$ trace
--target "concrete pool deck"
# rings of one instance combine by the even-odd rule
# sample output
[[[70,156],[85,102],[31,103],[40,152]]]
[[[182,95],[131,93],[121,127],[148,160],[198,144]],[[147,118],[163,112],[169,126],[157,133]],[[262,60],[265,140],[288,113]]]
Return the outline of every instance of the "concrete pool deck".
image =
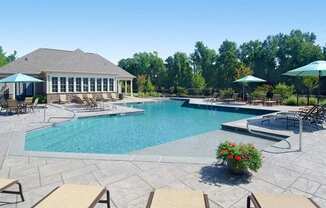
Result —
[[[17,178],[22,182],[26,201],[22,203],[12,204],[5,204],[5,202],[14,202],[19,201],[19,197],[0,194],[0,200],[4,207],[29,207],[57,186],[66,183],[95,184],[106,186],[111,192],[111,204],[113,208],[132,208],[145,207],[149,192],[156,188],[167,187],[171,188],[199,190],[208,194],[211,207],[229,207],[236,208],[245,207],[245,198],[250,192],[257,191],[281,193],[295,193],[311,197],[322,207],[326,207],[326,129],[313,132],[305,132],[303,136],[303,152],[294,151],[298,148],[298,138],[296,134],[291,135],[286,141],[266,143],[261,139],[264,158],[263,167],[250,178],[241,178],[230,175],[223,167],[216,166],[212,157],[201,157],[195,153],[189,157],[171,157],[166,155],[166,149],[161,152],[161,156],[151,156],[143,152],[136,155],[104,155],[56,153],[36,153],[26,152],[22,154],[14,154],[12,142],[23,133],[29,130],[49,125],[48,123],[44,124],[42,110],[38,110],[36,113],[16,116],[0,116],[0,177]],[[211,152],[215,149],[210,146],[215,145],[210,138],[223,135],[227,137],[233,137],[236,133],[217,131],[198,136],[202,138],[207,138],[204,143],[208,146],[207,152]],[[50,107],[47,111],[50,116],[71,117],[72,113],[56,107]],[[201,144],[195,138],[187,138],[183,141],[179,140],[181,147],[188,143],[191,147],[191,152],[202,151],[195,147]],[[239,134],[237,138],[250,138],[250,136],[243,136]],[[180,153],[185,153],[183,149],[179,149]]]

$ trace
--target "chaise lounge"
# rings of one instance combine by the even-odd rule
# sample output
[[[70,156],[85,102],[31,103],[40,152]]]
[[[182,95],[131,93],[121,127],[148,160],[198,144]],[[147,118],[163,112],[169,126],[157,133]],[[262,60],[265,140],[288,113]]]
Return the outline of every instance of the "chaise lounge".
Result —
[[[255,208],[319,208],[319,207],[312,199],[297,195],[289,194],[273,194],[257,193],[253,193],[247,197],[247,208],[250,208],[251,204],[253,204]]]
[[[22,203],[24,201],[24,197],[22,191],[22,187],[20,183],[17,181],[19,180],[11,179],[0,178],[0,193],[11,194],[13,194],[20,195]],[[8,188],[13,186],[17,184],[18,185],[18,189],[20,190],[16,191],[7,190]]]
[[[158,189],[150,193],[146,208],[209,208],[209,204],[207,195],[197,191],[183,190],[162,189]]]
[[[34,205],[32,208],[59,208],[57,207],[66,208],[91,208],[95,207],[97,203],[102,203],[106,204],[107,208],[110,208],[110,198],[109,191],[105,188],[100,186],[92,185],[85,185],[67,184],[62,185],[56,188],[51,192]],[[106,195],[106,200],[102,200],[100,199]]]

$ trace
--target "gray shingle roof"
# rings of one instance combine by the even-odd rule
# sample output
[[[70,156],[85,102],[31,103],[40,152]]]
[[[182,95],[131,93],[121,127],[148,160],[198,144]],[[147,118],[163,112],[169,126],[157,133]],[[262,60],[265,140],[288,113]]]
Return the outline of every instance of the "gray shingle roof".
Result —
[[[134,78],[134,76],[129,73],[121,68],[115,65],[103,57],[95,53],[88,53],[84,52],[79,49],[72,51],[54,49],[40,48],[0,68],[0,74],[24,73],[29,74],[39,74],[42,72],[59,72],[84,73],[105,74],[114,75],[119,77],[128,78]]]

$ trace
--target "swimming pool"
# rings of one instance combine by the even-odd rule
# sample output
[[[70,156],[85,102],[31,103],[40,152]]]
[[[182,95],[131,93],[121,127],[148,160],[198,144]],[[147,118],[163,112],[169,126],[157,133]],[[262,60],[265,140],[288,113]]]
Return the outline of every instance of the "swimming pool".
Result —
[[[102,116],[85,118],[81,118],[52,127],[33,131],[26,134],[25,145],[25,150],[34,151],[65,152],[92,153],[124,154],[133,151],[156,145],[207,132],[220,129],[222,123],[246,118],[254,116],[253,114],[245,113],[220,111],[185,107],[182,106],[183,102],[170,100],[154,103],[130,104],[129,106],[137,108],[144,109],[144,114],[134,114],[122,116]]]

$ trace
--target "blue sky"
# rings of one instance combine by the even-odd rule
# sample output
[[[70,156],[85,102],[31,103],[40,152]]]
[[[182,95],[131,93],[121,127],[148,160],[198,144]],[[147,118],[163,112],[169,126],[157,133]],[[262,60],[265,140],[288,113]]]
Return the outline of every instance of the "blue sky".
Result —
[[[1,2],[1,14],[2,18],[0,30],[0,45],[6,51],[11,52],[16,49],[19,57],[37,48],[43,47],[73,50],[79,48],[86,51],[99,53],[115,63],[122,58],[131,57],[133,53],[143,51],[156,51],[164,58],[179,50],[191,54],[196,41],[200,40],[206,43],[209,47],[217,49],[222,41],[226,39],[235,41],[239,44],[245,41],[256,39],[263,40],[267,35],[282,32],[286,33],[293,29],[300,29],[304,31],[314,32],[318,37],[317,42],[322,45],[326,45],[326,1],[321,0],[297,1],[272,0],[268,1],[258,0],[230,0],[226,1],[208,0],[195,1],[177,0],[136,0],[121,0],[117,1],[103,0],[91,0],[87,1],[77,0],[10,0]]]

